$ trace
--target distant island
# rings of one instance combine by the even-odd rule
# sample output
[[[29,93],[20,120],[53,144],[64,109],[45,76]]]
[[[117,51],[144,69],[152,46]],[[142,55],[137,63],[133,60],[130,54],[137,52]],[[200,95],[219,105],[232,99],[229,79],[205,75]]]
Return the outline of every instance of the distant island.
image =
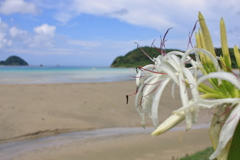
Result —
[[[0,61],[0,65],[13,66],[28,66],[28,63],[24,60],[21,58],[17,56],[11,56],[4,61]]]
[[[111,65],[111,67],[117,67],[122,68],[133,67],[144,66],[148,64],[152,64],[153,62],[142,52],[140,48],[138,48],[129,52],[124,56],[120,56],[115,59]],[[151,58],[155,58],[160,54],[158,50],[156,48],[148,47],[141,47]],[[234,48],[230,48],[229,51],[233,68],[238,68],[237,65],[234,54],[233,49]],[[222,49],[220,48],[215,48],[216,55],[218,56],[222,55]],[[179,51],[183,52],[183,51],[176,49],[165,49],[166,53],[173,51]],[[194,58],[193,56],[192,58]]]

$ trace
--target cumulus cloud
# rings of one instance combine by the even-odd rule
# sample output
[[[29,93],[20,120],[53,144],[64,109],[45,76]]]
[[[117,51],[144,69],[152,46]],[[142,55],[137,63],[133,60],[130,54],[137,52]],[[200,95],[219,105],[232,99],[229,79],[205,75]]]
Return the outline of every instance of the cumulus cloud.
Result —
[[[7,46],[11,46],[12,45],[12,41],[5,38],[6,34],[2,33],[0,33],[0,48],[3,48]]]
[[[29,32],[21,30],[14,26],[15,27],[11,27],[9,30],[9,33],[11,37],[16,38],[20,38],[20,39],[24,38],[27,34]]]
[[[54,45],[54,39],[53,39],[55,36],[56,27],[55,26],[51,26],[47,24],[44,24],[40,26],[34,28],[33,30],[35,33],[35,34],[32,41],[29,46],[32,47],[53,47]]]
[[[6,37],[6,32],[8,28],[8,25],[5,23],[1,21],[1,17],[0,19],[0,49],[4,48],[8,46],[11,46],[12,45],[12,41]]]
[[[12,26],[14,27],[9,28],[9,33],[8,37],[11,39],[12,43],[13,46],[17,46],[18,45],[23,47],[27,47],[29,43],[33,42],[32,41],[32,38],[30,33],[24,30],[22,30],[16,27],[16,26]]]
[[[29,48],[27,47],[34,48],[40,48],[44,47],[46,48],[50,48],[54,47],[55,42],[56,38],[55,36],[56,26],[52,26],[47,24],[43,24],[39,26],[33,28],[33,32],[30,32],[23,30],[20,29],[15,26],[9,27],[7,23],[1,22],[1,17],[0,20],[0,49],[3,48],[10,46],[13,48],[17,47],[18,48]]]
[[[0,3],[0,12],[1,14],[5,14],[9,15],[7,14],[20,13],[25,13],[36,14],[38,12],[37,8],[35,4],[28,2],[23,1],[25,0],[6,0]]]
[[[47,24],[43,24],[43,25],[36,27],[33,29],[37,34],[43,35],[48,37],[52,37],[51,38],[55,36],[55,32],[56,28],[55,26],[51,26]]]

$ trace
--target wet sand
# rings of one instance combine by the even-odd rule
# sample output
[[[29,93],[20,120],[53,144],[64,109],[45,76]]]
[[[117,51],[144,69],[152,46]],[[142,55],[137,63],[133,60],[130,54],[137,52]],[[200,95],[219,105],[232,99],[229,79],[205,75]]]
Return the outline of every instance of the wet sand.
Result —
[[[92,83],[70,84],[35,84],[13,85],[0,85],[0,143],[39,137],[68,132],[90,130],[102,128],[123,127],[141,127],[140,118],[133,105],[134,96],[129,97],[129,104],[126,105],[125,95],[134,93],[136,88],[134,82],[111,82],[109,83]],[[199,129],[201,130],[181,131],[183,136],[182,147],[179,147],[179,132],[169,132],[153,139],[149,134],[123,135],[89,139],[85,142],[78,141],[71,144],[56,148],[44,148],[34,152],[28,153],[22,156],[22,160],[35,159],[90,159],[153,159],[154,156],[169,157],[188,153],[189,154],[205,148],[210,145],[207,129]],[[176,88],[174,101],[171,95],[171,85],[165,92],[161,102],[159,111],[160,117],[160,122],[169,116],[173,110],[179,108],[181,104],[178,88]],[[211,119],[210,111],[205,110],[201,112],[198,123],[203,124],[209,123]],[[150,118],[147,123],[147,126],[152,126]]]
[[[70,141],[65,140],[63,144],[55,141],[50,141],[50,143],[54,143],[54,145],[43,146],[41,142],[36,142],[35,145],[29,145],[25,144],[23,148],[27,148],[27,152],[23,152],[16,155],[15,152],[4,155],[0,153],[0,158],[7,160],[51,160],[117,160],[150,160],[154,159],[165,160],[171,160],[186,156],[194,153],[200,150],[202,150],[211,145],[207,133],[207,129],[199,129],[197,130],[191,130],[191,132],[179,131],[172,131],[157,137],[153,138],[147,134],[131,134],[125,135],[105,136],[101,136],[84,139],[74,139]],[[39,148],[33,148],[40,144],[42,146]],[[13,149],[17,150],[17,146]]]

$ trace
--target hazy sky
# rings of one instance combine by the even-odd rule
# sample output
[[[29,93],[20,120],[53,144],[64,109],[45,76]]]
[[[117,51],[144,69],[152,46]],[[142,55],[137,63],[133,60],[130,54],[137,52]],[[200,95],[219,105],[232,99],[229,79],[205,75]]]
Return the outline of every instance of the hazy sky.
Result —
[[[127,52],[136,48],[135,41],[141,46],[150,46],[153,40],[156,39],[155,45],[159,47],[159,42],[160,34],[162,37],[168,28],[173,28],[167,36],[166,48],[175,48],[185,50],[187,46],[189,33],[193,28],[198,16],[198,12],[201,11],[205,18],[212,34],[213,42],[216,48],[220,46],[219,33],[219,23],[221,16],[225,19],[228,35],[229,47],[233,47],[234,43],[239,46],[240,42],[240,0],[137,0],[0,0],[0,15],[1,19],[0,32],[0,60],[4,60],[11,55],[16,55],[21,57],[27,61],[30,65],[58,65],[103,66],[109,66],[115,57],[126,54]]]

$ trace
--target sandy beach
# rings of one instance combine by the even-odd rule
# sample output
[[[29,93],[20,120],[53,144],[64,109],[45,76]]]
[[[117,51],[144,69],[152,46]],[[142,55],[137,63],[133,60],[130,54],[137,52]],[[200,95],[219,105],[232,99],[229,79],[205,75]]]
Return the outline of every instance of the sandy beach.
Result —
[[[126,82],[84,83],[72,84],[32,84],[0,85],[0,143],[3,143],[51,135],[68,132],[91,130],[102,128],[123,127],[141,127],[140,118],[134,107],[134,96],[129,96],[129,103],[126,104],[125,95],[134,93],[136,89],[135,83],[132,81]],[[209,139],[207,129],[199,129],[197,130],[169,132],[160,136],[153,138],[148,134],[141,134],[123,135],[89,139],[84,141],[77,141],[67,145],[60,146],[57,148],[43,148],[35,152],[27,153],[15,159],[27,160],[34,159],[55,159],[59,160],[68,159],[108,160],[113,159],[146,160],[155,158],[162,159],[170,159],[192,153],[205,148],[211,145]],[[178,88],[176,87],[174,101],[171,95],[171,85],[166,90],[160,104],[159,115],[159,121],[161,122],[169,116],[173,110],[179,108],[181,105]],[[204,110],[200,114],[198,124],[206,124],[211,122],[211,111]],[[150,119],[148,119],[147,126],[152,126]],[[182,122],[181,126],[185,125]],[[181,137],[181,142],[178,141]]]

